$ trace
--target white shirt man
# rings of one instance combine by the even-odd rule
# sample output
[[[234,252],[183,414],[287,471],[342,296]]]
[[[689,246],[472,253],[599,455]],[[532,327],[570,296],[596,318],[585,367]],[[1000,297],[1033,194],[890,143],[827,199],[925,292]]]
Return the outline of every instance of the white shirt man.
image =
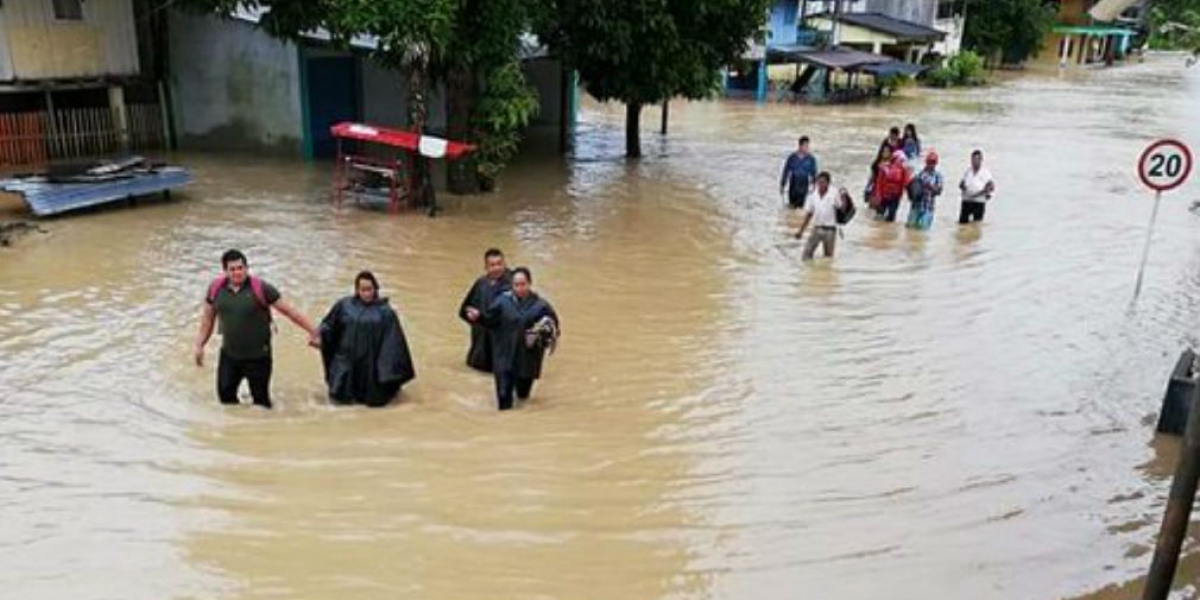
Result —
[[[818,245],[823,246],[824,254],[828,259],[833,257],[835,248],[838,228],[837,211],[842,201],[842,190],[834,191],[830,185],[830,177],[828,173],[821,173],[817,178],[817,183],[805,202],[805,218],[796,237],[801,238],[809,223],[813,224],[813,230],[806,243],[802,255],[802,260],[812,260]]]
[[[970,169],[969,167],[961,180],[959,187],[962,193],[962,206],[959,220],[960,224],[967,224],[973,220],[978,222],[983,220],[987,201],[991,199],[995,192],[995,182],[991,173],[983,164],[983,156],[981,151],[977,150],[972,153]]]

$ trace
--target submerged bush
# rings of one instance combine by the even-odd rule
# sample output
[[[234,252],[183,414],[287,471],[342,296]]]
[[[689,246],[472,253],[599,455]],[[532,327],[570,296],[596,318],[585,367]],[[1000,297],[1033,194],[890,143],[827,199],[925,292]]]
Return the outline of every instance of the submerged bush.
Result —
[[[923,76],[924,83],[933,87],[953,87],[981,85],[986,82],[984,59],[973,51],[964,51],[947,59],[943,66],[926,72]]]

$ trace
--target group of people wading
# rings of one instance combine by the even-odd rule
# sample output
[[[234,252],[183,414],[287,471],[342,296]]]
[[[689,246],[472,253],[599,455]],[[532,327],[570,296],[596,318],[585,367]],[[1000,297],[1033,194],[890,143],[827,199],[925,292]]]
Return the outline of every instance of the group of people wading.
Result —
[[[909,124],[902,131],[894,126],[881,143],[863,194],[877,221],[892,222],[896,220],[902,200],[906,195],[911,203],[906,226],[919,231],[931,228],[937,199],[944,192],[944,179],[938,168],[940,158],[933,150],[924,153],[915,125]],[[800,240],[810,224],[814,226],[802,252],[803,260],[812,260],[818,246],[822,247],[825,256],[832,259],[840,228],[852,219],[857,211],[851,195],[844,187],[832,190],[832,176],[826,171],[819,171],[817,157],[811,152],[809,137],[801,136],[796,150],[786,158],[780,180],[780,193],[790,208],[804,212],[803,222],[795,236]],[[983,152],[975,149],[971,154],[970,165],[958,183],[961,193],[960,224],[983,221],[987,202],[995,195],[996,184],[989,170],[983,166]]]
[[[217,395],[222,404],[239,404],[238,389],[246,379],[254,405],[272,408],[269,388],[272,371],[272,310],[285,316],[308,335],[309,345],[320,350],[330,399],[337,404],[362,404],[373,407],[385,406],[417,375],[400,319],[385,297],[375,276],[367,270],[356,274],[353,294],[337,301],[317,327],[283,299],[276,287],[250,274],[246,256],[238,250],[229,250],[221,257],[222,275],[209,283],[194,348],[195,365],[203,366],[204,350],[216,324],[223,338],[216,376]],[[533,291],[533,275],[527,267],[508,269],[502,251],[489,248],[484,257],[486,271],[469,290],[458,313],[471,327],[471,342],[466,359],[470,367],[493,374],[499,410],[513,409],[515,398],[526,400],[540,375],[544,354],[554,349],[560,331],[559,318],[551,305]]]

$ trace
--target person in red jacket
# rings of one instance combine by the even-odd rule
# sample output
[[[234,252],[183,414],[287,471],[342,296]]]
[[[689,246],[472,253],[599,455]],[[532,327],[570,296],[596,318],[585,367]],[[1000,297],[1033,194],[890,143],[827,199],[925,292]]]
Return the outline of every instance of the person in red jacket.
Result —
[[[876,208],[879,219],[888,222],[894,222],[908,179],[903,151],[894,153],[886,150],[881,153],[879,162],[875,170],[875,179],[872,187],[873,191],[872,205]]]

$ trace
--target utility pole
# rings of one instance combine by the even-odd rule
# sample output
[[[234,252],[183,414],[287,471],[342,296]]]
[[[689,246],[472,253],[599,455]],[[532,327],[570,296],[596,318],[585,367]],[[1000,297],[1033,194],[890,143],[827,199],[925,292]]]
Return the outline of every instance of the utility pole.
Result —
[[[831,46],[835,48],[840,44],[840,21],[842,14],[842,0],[835,0],[834,5],[834,9],[832,21]]]

